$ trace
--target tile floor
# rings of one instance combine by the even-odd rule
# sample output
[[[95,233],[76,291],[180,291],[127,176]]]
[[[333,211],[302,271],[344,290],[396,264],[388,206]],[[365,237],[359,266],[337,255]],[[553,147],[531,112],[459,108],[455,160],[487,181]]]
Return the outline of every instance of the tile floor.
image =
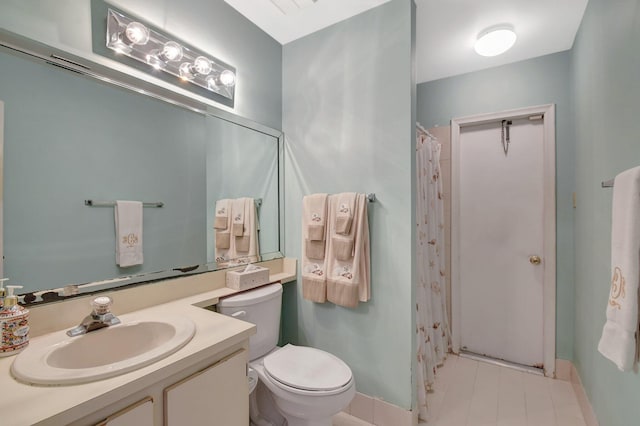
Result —
[[[570,382],[555,380],[532,374],[520,372],[510,368],[497,366],[451,355],[439,370],[436,379],[435,392],[428,394],[432,417],[429,422],[419,424],[423,426],[586,426],[575,394]],[[333,426],[365,426],[370,424],[343,413],[333,418]]]
[[[429,402],[432,409],[433,417],[427,424],[437,426],[586,426],[577,399],[570,382],[557,380],[456,356],[449,356],[443,367],[439,369],[436,378],[435,392],[429,394]]]
[[[356,417],[355,417],[343,412],[341,412],[332,418],[332,426],[373,426],[369,423]]]

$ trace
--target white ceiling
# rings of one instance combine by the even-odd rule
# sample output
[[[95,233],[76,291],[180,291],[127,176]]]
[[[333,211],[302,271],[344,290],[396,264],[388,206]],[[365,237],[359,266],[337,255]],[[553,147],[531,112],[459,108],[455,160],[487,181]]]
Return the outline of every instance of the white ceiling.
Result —
[[[573,42],[587,4],[587,0],[415,0],[417,5],[416,28],[418,83],[493,67],[570,49]],[[473,47],[477,34],[488,27],[505,23],[513,25],[518,36],[514,46],[504,54],[492,58],[482,57],[476,54]]]
[[[230,5],[280,43],[285,44],[329,26],[387,2],[388,0],[318,0],[310,6],[308,1],[297,0],[224,0]],[[296,12],[295,4],[302,6]],[[283,7],[289,3],[292,7]],[[283,11],[290,12],[286,15]]]
[[[416,24],[418,83],[480,70],[566,50],[571,48],[588,0],[415,0],[417,7]],[[307,0],[224,0],[229,4],[279,42],[285,44],[384,3],[390,0],[319,0],[315,2]],[[488,27],[506,23],[513,25],[519,37],[513,48],[504,54],[493,58],[481,57],[474,52],[473,45],[478,34]],[[282,7],[287,2],[291,3],[291,7]],[[298,9],[296,3],[304,7]]]

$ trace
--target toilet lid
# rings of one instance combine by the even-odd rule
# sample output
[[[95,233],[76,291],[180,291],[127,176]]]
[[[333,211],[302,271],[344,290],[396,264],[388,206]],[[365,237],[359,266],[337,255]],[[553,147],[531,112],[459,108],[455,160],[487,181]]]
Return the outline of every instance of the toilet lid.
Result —
[[[265,358],[263,362],[264,367],[271,377],[288,386],[305,390],[326,391],[338,389],[348,384],[352,377],[352,373],[350,369],[343,361],[331,354],[315,348],[296,346],[289,344]]]

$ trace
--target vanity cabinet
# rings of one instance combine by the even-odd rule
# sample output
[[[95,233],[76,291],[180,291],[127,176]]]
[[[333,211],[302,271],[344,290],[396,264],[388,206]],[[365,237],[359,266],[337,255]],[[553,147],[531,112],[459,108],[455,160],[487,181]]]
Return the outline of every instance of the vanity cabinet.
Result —
[[[118,412],[99,423],[95,426],[154,426],[154,406],[152,397],[148,397]]]
[[[234,354],[204,370],[182,380],[166,389],[164,393],[165,426],[234,425],[249,425],[248,389],[246,357]]]
[[[122,395],[120,400],[96,411],[75,422],[70,422],[69,426],[197,426],[210,425],[233,426],[245,426],[249,424],[249,402],[247,372],[248,352],[248,343],[246,340],[243,345],[227,351],[214,358],[199,362],[187,369],[167,377],[128,396]]]

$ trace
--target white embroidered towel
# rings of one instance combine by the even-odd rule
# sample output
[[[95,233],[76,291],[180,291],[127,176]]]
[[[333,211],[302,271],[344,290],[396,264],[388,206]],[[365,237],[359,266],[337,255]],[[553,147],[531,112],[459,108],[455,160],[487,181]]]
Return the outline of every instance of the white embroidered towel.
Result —
[[[313,219],[312,211],[316,200],[316,196],[323,196],[326,200],[326,194],[315,194],[303,197],[302,206],[302,247],[301,251],[302,271],[301,275],[302,281],[302,292],[303,298],[319,303],[324,303],[326,300],[326,255],[325,240],[315,241],[310,239],[309,230],[309,226]]]
[[[335,196],[337,197],[335,221],[335,233],[346,235],[350,233],[354,215],[354,211],[357,193],[342,193]]]
[[[367,198],[365,194],[357,194],[355,199],[353,213],[353,222],[347,235],[340,234],[336,228],[337,222],[335,218],[339,210],[335,206],[343,202],[338,195],[329,196],[329,220],[330,226],[328,235],[327,266],[327,300],[341,306],[354,308],[358,306],[359,302],[367,302],[370,298],[370,249],[367,204]]]
[[[228,228],[229,207],[230,199],[222,199],[217,201],[216,200],[215,211],[214,228],[217,230],[224,230]]]
[[[143,206],[141,202],[133,201],[116,201],[116,205],[114,210],[115,216],[116,248],[116,264],[123,268],[143,264],[143,241],[142,237],[143,223]]]
[[[232,209],[231,213],[232,217],[232,235],[236,236],[240,236],[244,235],[245,231],[244,227],[245,217],[245,198],[240,198],[232,200]]]
[[[607,318],[598,347],[599,352],[614,363],[620,370],[625,371],[632,369],[637,359],[638,307],[638,288],[640,276],[640,166],[621,173],[614,179],[613,201],[612,205],[611,286],[606,312]]]
[[[311,241],[321,241],[325,240],[325,229],[327,210],[327,193],[321,193],[319,194],[313,194],[306,197],[308,205],[308,223],[307,227],[308,239]]]
[[[235,236],[235,251],[239,257],[245,256],[254,257],[259,254],[258,233],[258,228],[257,209],[255,201],[253,198],[242,198],[244,207],[244,216],[243,234],[239,236]],[[255,261],[258,259],[246,259],[249,261]]]

